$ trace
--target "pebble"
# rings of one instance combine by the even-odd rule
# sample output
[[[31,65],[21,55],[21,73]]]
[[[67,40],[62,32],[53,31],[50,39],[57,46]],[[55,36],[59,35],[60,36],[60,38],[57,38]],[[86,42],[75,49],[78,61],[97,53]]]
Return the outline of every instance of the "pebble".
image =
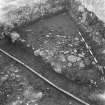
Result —
[[[10,36],[13,43],[19,38],[20,38],[20,35],[18,33],[14,32],[13,32],[9,34],[11,35]]]
[[[21,39],[21,42],[25,42],[25,40],[23,39]]]
[[[79,41],[79,38],[77,37],[75,37],[75,40]]]
[[[90,65],[91,62],[89,58],[86,57],[84,60],[84,61],[86,65]]]
[[[61,37],[61,35],[56,35],[57,37]]]
[[[5,77],[1,77],[1,79],[2,81],[7,80],[8,76],[8,75],[3,76]]]
[[[63,54],[62,56],[61,54],[60,59],[62,62],[66,62],[66,60]]]
[[[102,54],[105,54],[105,50],[104,51],[103,49]]]
[[[48,34],[51,35],[53,34],[49,32]]]
[[[28,29],[24,31],[30,32],[33,30],[30,29]]]
[[[84,55],[82,54],[78,54],[79,57],[84,57]]]
[[[72,102],[69,102],[69,105],[72,105]]]
[[[105,101],[105,92],[101,93],[103,94],[98,94],[97,97],[98,98],[104,101]]]
[[[68,65],[70,68],[72,65],[72,63],[69,62]]]
[[[64,54],[68,54],[70,52],[68,51],[64,51]]]
[[[34,49],[36,48],[32,47],[33,50],[36,50]]]
[[[77,53],[77,51],[78,50],[74,49],[74,52]]]
[[[48,88],[47,86],[46,90],[50,90],[49,86]]]
[[[54,68],[55,72],[60,73],[62,72],[61,66],[58,64],[54,64]]]
[[[46,37],[50,37],[50,35],[46,35]]]
[[[30,45],[28,44],[25,46],[30,47]]]
[[[84,68],[85,66],[82,60],[79,65],[82,69],[83,66]]]
[[[68,59],[67,57],[68,61],[72,62],[76,62],[78,57],[74,56],[75,55],[70,55],[69,57],[68,55]]]
[[[78,56],[77,61],[80,61],[82,59],[79,57]]]
[[[34,55],[37,56],[40,54],[41,50],[39,49],[34,51]]]
[[[80,6],[78,7],[79,11],[84,12],[84,7],[82,6]]]
[[[92,64],[95,65],[97,63],[93,61],[92,60]]]

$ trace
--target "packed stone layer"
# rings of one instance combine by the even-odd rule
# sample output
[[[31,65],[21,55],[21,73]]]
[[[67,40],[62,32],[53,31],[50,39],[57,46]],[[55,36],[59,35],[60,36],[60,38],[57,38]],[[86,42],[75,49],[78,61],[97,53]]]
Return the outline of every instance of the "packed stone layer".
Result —
[[[91,55],[85,45],[83,40],[82,39],[79,34],[75,35],[69,35],[67,36],[61,33],[56,31],[57,30],[52,30],[47,33],[45,38],[43,39],[42,37],[42,41],[40,38],[41,43],[38,47],[38,49],[34,51],[34,53],[36,56],[40,55],[46,62],[50,63],[54,70],[58,73],[63,74],[68,78],[71,80],[75,81],[79,83],[88,83],[92,81],[94,81],[93,85],[97,79],[98,73],[98,69],[95,65],[95,63]]]

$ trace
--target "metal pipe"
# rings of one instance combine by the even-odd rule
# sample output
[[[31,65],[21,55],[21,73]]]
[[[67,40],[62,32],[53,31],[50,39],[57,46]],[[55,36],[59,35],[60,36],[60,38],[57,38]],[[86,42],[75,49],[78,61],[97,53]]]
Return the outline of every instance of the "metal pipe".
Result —
[[[96,64],[98,63],[98,61],[92,52],[90,48],[84,38],[80,32],[79,33],[79,34],[84,42],[86,47],[89,51],[92,56],[93,57]]]

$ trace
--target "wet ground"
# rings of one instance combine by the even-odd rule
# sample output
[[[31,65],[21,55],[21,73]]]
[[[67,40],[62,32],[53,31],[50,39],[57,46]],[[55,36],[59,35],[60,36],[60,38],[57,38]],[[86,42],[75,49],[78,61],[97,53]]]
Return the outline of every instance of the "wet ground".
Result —
[[[78,97],[88,102],[88,103],[92,103],[92,105],[98,105],[98,103],[92,102],[91,99],[89,99],[90,94],[97,90],[99,90],[94,86],[83,84],[81,85],[74,82],[69,79],[65,78],[62,74],[58,74],[55,72],[54,71],[50,64],[45,62],[40,56],[34,56],[34,53],[32,49],[21,43],[17,42],[14,44],[11,43],[10,40],[6,39],[4,39],[0,41],[0,48],[1,48],[8,52],[12,55],[16,57],[28,65],[41,74],[54,83],[64,89],[74,94]],[[53,27],[62,33],[65,32],[65,34],[68,34],[70,35],[79,33],[77,28],[74,24],[66,13],[63,13],[49,19],[47,17],[44,21],[43,19],[39,22],[34,23],[36,24],[30,24],[29,26],[21,28],[22,29],[17,29],[17,31],[22,37],[24,39],[35,48],[37,49],[39,46],[39,42],[40,44],[43,40],[43,32],[47,33],[46,32],[46,28],[49,27]],[[21,75],[25,76],[29,82],[34,88],[35,90],[40,91],[44,94],[44,95],[41,100],[40,99],[39,105],[82,105],[80,104],[69,97],[68,97],[61,93],[56,90],[43,81],[33,74],[19,64],[11,60],[7,57],[5,55],[1,54],[0,65],[2,70],[7,66],[12,64],[13,65],[21,69],[22,71]],[[69,33],[68,32],[69,29]]]

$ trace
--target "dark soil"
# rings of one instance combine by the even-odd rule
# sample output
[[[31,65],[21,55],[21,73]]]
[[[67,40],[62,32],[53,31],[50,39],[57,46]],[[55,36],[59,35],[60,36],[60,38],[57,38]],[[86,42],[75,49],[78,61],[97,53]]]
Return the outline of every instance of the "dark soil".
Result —
[[[53,82],[55,84],[59,86],[65,90],[74,94],[78,97],[88,102],[93,104],[91,105],[98,105],[97,103],[93,102],[90,101],[89,98],[90,94],[97,90],[99,90],[94,86],[89,85],[87,88],[87,85],[83,84],[82,85],[76,84],[76,83],[69,80],[63,76],[56,73],[55,73],[50,64],[46,63],[40,56],[34,56],[33,52],[32,47],[27,47],[24,44],[17,42],[13,44],[11,42],[8,38],[0,41],[0,48],[1,48],[8,52],[12,55],[16,57],[28,65],[41,74],[49,80]],[[20,74],[26,77],[29,82],[34,88],[34,89],[38,91],[42,91],[45,94],[39,103],[39,105],[81,105],[81,104],[61,93],[47,84],[25,68],[23,67],[19,64],[13,61],[4,55],[2,54],[0,61],[1,70],[5,69],[3,68],[5,67],[12,64],[16,66],[22,70],[22,71]],[[67,15],[65,13],[61,14],[56,17],[51,17],[53,18],[51,22],[50,19],[46,18],[46,20],[44,20],[42,19],[39,23],[31,24],[29,26],[19,29],[17,29],[17,31],[22,37],[24,39],[31,44],[32,43],[34,43],[34,48],[37,48],[39,45],[38,39],[41,38],[43,39],[43,37],[41,33],[42,31],[46,30],[46,27],[52,27],[59,29],[59,31],[63,31],[67,34],[76,34],[78,32],[77,28]],[[31,32],[27,32],[28,28],[32,30],[32,34],[29,33]],[[43,23],[45,26],[42,30]],[[68,32],[68,30],[70,30],[69,33]],[[68,25],[67,23],[68,20]],[[64,27],[63,29],[61,28]],[[61,26],[63,27],[60,27]]]

